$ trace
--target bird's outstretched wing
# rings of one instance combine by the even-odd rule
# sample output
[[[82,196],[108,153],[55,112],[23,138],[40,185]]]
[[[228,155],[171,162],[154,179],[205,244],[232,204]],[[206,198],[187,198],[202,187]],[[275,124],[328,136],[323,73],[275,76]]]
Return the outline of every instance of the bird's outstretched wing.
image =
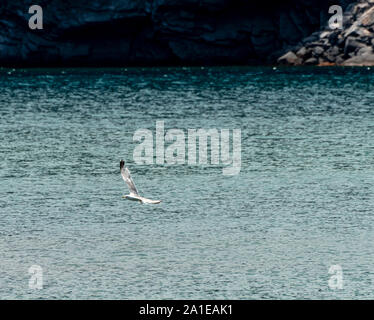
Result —
[[[130,172],[125,166],[125,162],[122,160],[120,162],[120,169],[122,177],[126,183],[130,191],[130,195],[131,194],[138,196],[139,196],[138,190],[137,189],[131,177]]]
[[[141,198],[142,203],[149,204],[158,204],[162,202],[159,200],[153,200],[142,197]]]

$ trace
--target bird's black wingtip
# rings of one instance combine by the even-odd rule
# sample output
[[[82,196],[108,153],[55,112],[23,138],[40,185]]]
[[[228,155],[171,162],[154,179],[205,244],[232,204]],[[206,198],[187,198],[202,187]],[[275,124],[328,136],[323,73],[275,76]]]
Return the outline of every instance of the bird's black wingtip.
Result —
[[[123,168],[125,164],[124,160],[121,160],[120,163],[120,168],[122,171],[122,167]]]

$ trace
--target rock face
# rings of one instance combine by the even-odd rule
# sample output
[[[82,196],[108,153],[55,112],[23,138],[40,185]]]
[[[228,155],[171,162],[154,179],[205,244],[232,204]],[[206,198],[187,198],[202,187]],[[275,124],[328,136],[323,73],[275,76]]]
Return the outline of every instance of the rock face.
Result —
[[[328,10],[329,5],[339,4],[345,7],[353,1],[347,0],[299,0],[277,1],[207,0],[39,0],[31,2],[27,0],[0,0],[0,66],[96,65],[169,64],[245,64],[272,63],[283,53],[326,23],[329,17]],[[27,25],[31,15],[27,12],[32,3],[42,6],[44,19],[43,30],[31,30]],[[347,54],[355,52],[357,45],[355,36],[347,48]],[[308,57],[310,64],[315,64],[317,57],[310,55],[309,47],[303,56]],[[299,57],[288,55],[287,63],[299,63]],[[340,52],[341,46],[340,41],[336,48],[329,53],[332,57],[336,50]]]
[[[309,37],[304,39],[290,51],[285,54],[278,59],[278,63],[290,65],[318,65],[322,66],[329,65],[356,66],[374,66],[374,0],[365,1],[361,0],[351,4],[346,8],[343,21],[343,29],[332,30],[328,27],[324,30],[314,33]],[[294,55],[292,60],[285,58]]]

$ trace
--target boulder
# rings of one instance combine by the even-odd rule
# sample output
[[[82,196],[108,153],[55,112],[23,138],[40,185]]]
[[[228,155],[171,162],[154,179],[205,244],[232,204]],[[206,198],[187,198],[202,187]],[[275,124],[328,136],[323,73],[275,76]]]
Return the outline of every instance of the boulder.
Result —
[[[344,51],[344,53],[347,57],[350,53],[358,51],[361,48],[367,46],[356,39],[358,38],[348,37],[345,44]]]
[[[312,57],[308,59],[303,63],[306,65],[317,65],[318,61],[318,59],[314,57]]]
[[[296,54],[298,57],[302,57],[306,54],[307,50],[305,47],[303,47],[299,49]]]
[[[317,57],[321,56],[324,52],[324,50],[321,46],[317,46],[313,48],[313,55]]]
[[[301,60],[294,52],[290,51],[284,55],[283,56],[279,58],[277,62],[280,64],[289,65],[297,65],[301,64]]]
[[[348,59],[341,63],[341,65],[346,66],[374,66],[374,54],[366,54],[358,56],[351,57],[353,58]]]
[[[374,8],[371,4],[371,8],[366,11],[360,18],[360,22],[362,26],[368,27],[374,25]]]

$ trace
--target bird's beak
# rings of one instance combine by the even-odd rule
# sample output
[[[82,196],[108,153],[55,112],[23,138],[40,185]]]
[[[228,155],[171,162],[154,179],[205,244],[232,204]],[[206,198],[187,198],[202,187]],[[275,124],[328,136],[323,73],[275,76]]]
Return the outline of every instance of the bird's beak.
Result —
[[[122,198],[126,198],[126,196],[122,196]]]

